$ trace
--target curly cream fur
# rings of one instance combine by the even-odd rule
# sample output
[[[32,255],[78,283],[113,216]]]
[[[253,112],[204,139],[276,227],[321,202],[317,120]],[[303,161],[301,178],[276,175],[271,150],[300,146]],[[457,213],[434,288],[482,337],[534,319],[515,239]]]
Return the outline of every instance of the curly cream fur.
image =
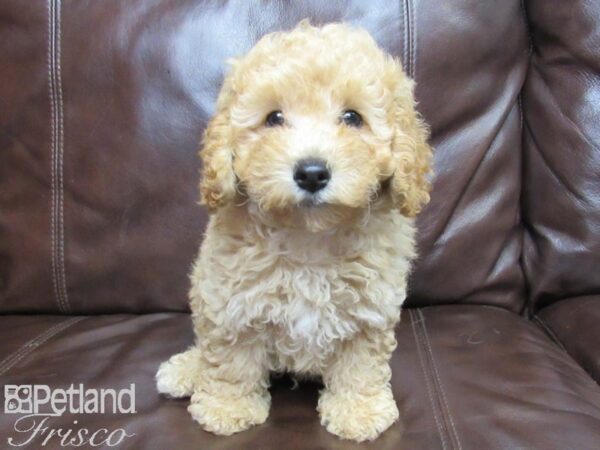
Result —
[[[269,373],[286,371],[322,377],[325,387],[317,404],[323,426],[340,437],[360,441],[374,439],[400,416],[391,392],[389,359],[396,344],[394,331],[406,293],[406,283],[415,253],[413,217],[428,200],[428,176],[431,157],[426,130],[414,109],[413,82],[405,76],[398,61],[383,53],[366,32],[336,23],[319,28],[304,22],[293,30],[267,35],[244,57],[233,62],[219,97],[217,111],[203,138],[201,200],[212,212],[204,241],[191,275],[190,299],[196,335],[196,345],[161,365],[157,374],[158,391],[177,397],[191,396],[190,413],[207,431],[228,435],[266,421],[270,404]],[[330,184],[307,201],[306,194],[293,183],[292,171],[297,161],[308,156],[325,159],[332,174]],[[348,127],[338,120],[345,109],[359,110],[365,122],[361,128]],[[287,122],[281,127],[264,127],[265,116],[272,110],[282,110]]]

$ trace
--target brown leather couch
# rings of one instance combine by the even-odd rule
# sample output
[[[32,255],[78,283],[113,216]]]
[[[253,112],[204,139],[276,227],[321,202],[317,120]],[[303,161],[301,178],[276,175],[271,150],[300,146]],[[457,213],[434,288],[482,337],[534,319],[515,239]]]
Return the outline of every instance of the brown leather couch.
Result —
[[[51,0],[0,0],[0,313],[0,380],[2,385],[47,385],[54,389],[82,383],[87,388],[125,388],[135,383],[136,414],[64,414],[45,421],[49,429],[125,430],[129,435],[116,448],[145,449],[562,449],[600,449],[600,3],[589,0],[408,0],[392,1]],[[287,377],[273,379],[273,405],[268,423],[232,437],[219,437],[203,432],[186,411],[187,401],[167,400],[156,393],[153,377],[160,362],[191,344],[193,338],[186,297],[188,271],[203,234],[207,212],[197,205],[197,141],[212,111],[228,57],[245,52],[264,32],[291,27],[307,16],[315,23],[347,21],[367,28],[384,48],[401,58],[408,73],[417,80],[418,107],[431,126],[437,176],[431,203],[419,219],[421,256],[410,281],[411,295],[397,333],[399,345],[393,359],[393,388],[406,427],[403,436],[395,426],[374,443],[359,445],[339,440],[320,427],[315,409],[319,385],[305,382],[296,389]],[[24,442],[30,434],[14,430],[19,414],[0,413],[0,446]],[[51,436],[44,448],[61,448],[60,439]],[[41,433],[26,448],[43,448]]]

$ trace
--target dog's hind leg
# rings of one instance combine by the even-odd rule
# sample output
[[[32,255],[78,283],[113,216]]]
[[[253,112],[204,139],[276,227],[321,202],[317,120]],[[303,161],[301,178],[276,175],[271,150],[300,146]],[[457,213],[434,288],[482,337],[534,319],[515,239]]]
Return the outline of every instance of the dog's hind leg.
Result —
[[[160,365],[155,377],[157,388],[159,392],[176,398],[187,397],[191,396],[194,391],[194,381],[197,377],[199,372],[202,359],[199,348],[194,346],[183,352],[173,355],[169,360],[164,362]]]

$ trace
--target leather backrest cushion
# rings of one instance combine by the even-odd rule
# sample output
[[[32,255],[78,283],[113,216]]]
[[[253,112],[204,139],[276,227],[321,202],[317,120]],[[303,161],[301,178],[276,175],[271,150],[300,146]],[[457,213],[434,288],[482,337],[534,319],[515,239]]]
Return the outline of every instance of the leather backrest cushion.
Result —
[[[532,63],[524,89],[525,145],[523,206],[525,227],[523,263],[530,287],[531,309],[538,309],[561,299],[600,293],[600,81],[600,5],[596,2],[581,0],[566,2],[558,0],[530,0],[527,4],[527,12],[530,19],[533,44]]]
[[[315,23],[347,21],[367,28],[384,48],[403,60],[406,71],[417,80],[418,107],[431,126],[437,176],[431,203],[419,219],[421,254],[410,284],[410,305],[459,302],[492,304],[515,310],[522,309],[524,285],[520,266],[521,115],[518,101],[528,62],[528,39],[520,0],[473,2],[464,0],[340,1],[322,2],[236,1],[148,0],[77,2],[4,0],[0,5],[0,308],[4,312],[57,312],[86,313],[128,311],[187,310],[187,274],[202,237],[207,213],[196,204],[198,175],[197,143],[213,109],[228,57],[243,54],[261,35],[274,30],[290,28],[307,16]]]

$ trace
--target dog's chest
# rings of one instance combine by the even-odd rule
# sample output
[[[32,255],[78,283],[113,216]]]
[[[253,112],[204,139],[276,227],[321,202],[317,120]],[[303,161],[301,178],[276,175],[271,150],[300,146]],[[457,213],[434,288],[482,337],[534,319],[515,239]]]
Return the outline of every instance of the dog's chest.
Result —
[[[350,338],[366,325],[370,314],[372,321],[381,323],[385,321],[380,312],[374,311],[367,312],[368,307],[363,308],[362,315],[353,314],[351,305],[354,299],[360,299],[360,294],[343,280],[335,276],[335,272],[332,268],[300,267],[293,269],[289,267],[282,270],[276,270],[261,280],[260,286],[265,289],[256,289],[238,304],[236,295],[229,304],[230,311],[237,307],[237,324],[242,324],[254,331],[264,340],[271,355],[273,369],[306,372],[316,371],[336,349],[340,342]]]
[[[242,283],[238,283],[227,304],[227,316],[229,323],[241,332],[250,329],[263,337],[273,357],[272,362],[275,369],[308,372],[318,371],[343,341],[349,339],[366,327],[383,328],[397,319],[400,305],[404,297],[403,282],[391,283],[364,260],[349,253],[340,243],[339,236],[308,236],[304,238],[283,235],[271,236],[268,246],[249,252],[245,261],[246,271],[253,266],[256,272]]]

